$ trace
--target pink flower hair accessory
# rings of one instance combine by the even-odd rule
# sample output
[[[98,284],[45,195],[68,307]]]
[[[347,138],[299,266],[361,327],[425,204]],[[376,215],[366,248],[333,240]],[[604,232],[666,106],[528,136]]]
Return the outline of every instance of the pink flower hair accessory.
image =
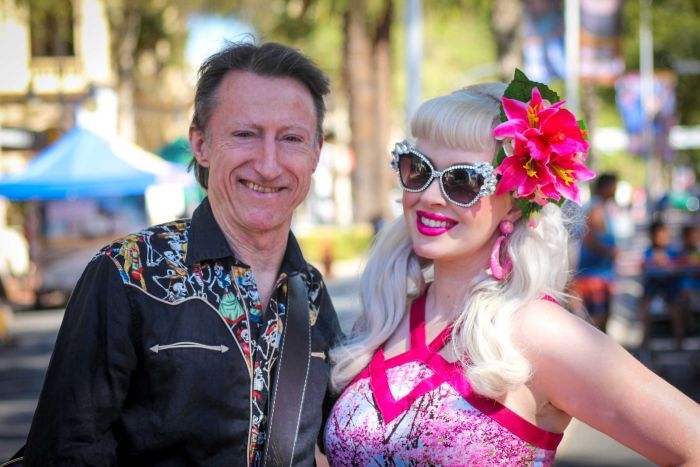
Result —
[[[504,142],[497,156],[495,173],[501,176],[496,189],[496,194],[511,192],[523,215],[527,219],[551,202],[561,206],[565,199],[581,204],[577,182],[591,180],[596,174],[584,165],[589,147],[585,124],[564,107],[567,101],[561,101],[558,95],[544,84],[530,81],[521,70],[516,69],[513,81],[508,86],[502,98],[501,124],[496,127],[493,132],[495,138]]]

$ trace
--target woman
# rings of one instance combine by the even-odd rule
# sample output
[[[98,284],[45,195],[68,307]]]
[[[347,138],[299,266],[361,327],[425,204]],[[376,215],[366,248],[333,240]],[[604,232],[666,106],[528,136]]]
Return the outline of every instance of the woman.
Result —
[[[404,216],[381,231],[362,277],[362,314],[347,342],[331,351],[333,385],[343,392],[330,413],[325,426],[325,450],[331,465],[499,465],[551,464],[562,433],[573,416],[610,435],[659,464],[700,463],[700,413],[699,406],[645,368],[607,336],[560,307],[567,278],[567,234],[557,202],[564,197],[579,201],[575,181],[594,176],[581,164],[588,146],[572,115],[558,104],[548,105],[533,88],[529,104],[503,98],[508,121],[498,126],[503,84],[476,85],[423,103],[411,122],[416,144],[405,142],[396,145],[393,162],[402,184]],[[509,155],[500,164],[495,159],[502,143]]]

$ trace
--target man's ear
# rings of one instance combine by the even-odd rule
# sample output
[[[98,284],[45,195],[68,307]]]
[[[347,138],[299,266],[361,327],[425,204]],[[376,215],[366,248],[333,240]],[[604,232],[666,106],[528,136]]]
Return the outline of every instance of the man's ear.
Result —
[[[208,151],[206,151],[206,136],[204,132],[191,125],[189,129],[189,141],[192,152],[200,166],[208,168],[210,163],[208,155]]]

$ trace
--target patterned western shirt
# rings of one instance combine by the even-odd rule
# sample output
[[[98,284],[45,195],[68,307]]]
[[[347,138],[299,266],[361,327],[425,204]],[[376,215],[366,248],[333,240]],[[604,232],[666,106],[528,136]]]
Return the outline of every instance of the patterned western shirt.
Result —
[[[154,226],[116,241],[102,249],[88,265],[67,307],[27,443],[26,465],[80,464],[85,465],[258,465],[266,438],[270,385],[274,378],[281,336],[287,313],[287,277],[300,272],[307,282],[313,355],[299,430],[295,463],[312,464],[314,447],[321,422],[321,409],[328,383],[326,352],[339,335],[338,320],[319,272],[305,262],[295,238],[290,232],[281,269],[267,308],[263,310],[251,268],[236,259],[213,216],[206,198],[191,219]]]

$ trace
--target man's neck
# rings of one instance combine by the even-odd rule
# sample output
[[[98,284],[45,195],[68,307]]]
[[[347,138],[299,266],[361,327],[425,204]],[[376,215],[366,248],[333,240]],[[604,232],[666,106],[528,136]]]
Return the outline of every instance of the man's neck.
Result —
[[[263,309],[266,309],[279,273],[287,246],[289,231],[279,231],[279,232],[260,234],[254,234],[242,235],[236,232],[224,232],[229,246],[238,260],[250,266],[255,280]]]
[[[238,235],[225,233],[227,241],[238,260],[250,266],[255,270],[263,271],[269,269],[275,272],[279,271],[286,249],[289,231],[272,236],[267,234],[263,237],[258,237],[254,234],[246,235]]]
[[[212,204],[212,211],[217,222],[223,233],[230,248],[237,260],[250,266],[255,280],[263,309],[265,311],[278,276],[287,246],[291,221],[276,228],[264,231],[253,231],[245,230],[238,226],[231,224],[229,219],[222,213],[218,213],[216,206]]]

